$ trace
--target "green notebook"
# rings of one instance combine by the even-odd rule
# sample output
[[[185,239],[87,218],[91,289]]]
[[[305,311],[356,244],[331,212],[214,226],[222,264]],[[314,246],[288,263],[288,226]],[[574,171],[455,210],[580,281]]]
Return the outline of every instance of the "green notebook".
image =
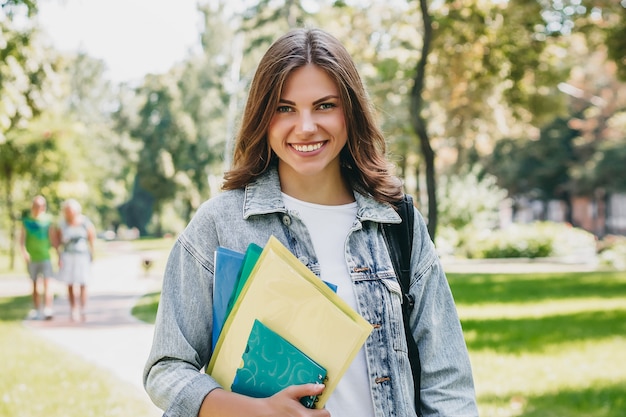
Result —
[[[271,396],[289,386],[310,383],[323,383],[326,376],[326,370],[281,336],[273,331],[258,320],[255,320],[242,359],[242,367],[237,370],[231,389],[234,392],[257,398],[263,398]],[[299,401],[308,408],[314,408],[317,399],[316,395],[311,397],[304,397]]]

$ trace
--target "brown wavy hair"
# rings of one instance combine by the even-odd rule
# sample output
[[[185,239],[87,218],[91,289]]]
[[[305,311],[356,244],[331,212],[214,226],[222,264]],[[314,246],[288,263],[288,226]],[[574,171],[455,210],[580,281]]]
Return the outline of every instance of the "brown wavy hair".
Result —
[[[384,136],[375,121],[373,108],[353,60],[345,48],[335,37],[320,29],[295,29],[278,38],[265,53],[259,64],[251,84],[240,128],[235,144],[232,167],[224,176],[225,181],[222,188],[226,190],[242,188],[277,162],[277,157],[271,149],[267,139],[268,127],[278,105],[286,79],[294,70],[309,64],[314,64],[326,72],[338,86],[348,134],[348,140],[340,155],[342,173],[354,190],[370,195],[377,200],[391,202],[400,199],[402,191],[401,181],[391,173],[391,164],[386,158],[386,144]]]

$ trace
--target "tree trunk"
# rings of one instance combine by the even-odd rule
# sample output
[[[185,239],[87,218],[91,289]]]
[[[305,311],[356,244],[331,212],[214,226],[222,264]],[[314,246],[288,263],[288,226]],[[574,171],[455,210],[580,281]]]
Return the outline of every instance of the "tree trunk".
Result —
[[[427,131],[426,122],[422,116],[423,102],[422,94],[424,86],[426,67],[432,39],[432,20],[428,10],[427,0],[419,0],[421,9],[424,29],[423,40],[423,45],[420,58],[417,64],[410,98],[411,122],[413,128],[419,139],[421,152],[423,156],[425,165],[426,184],[428,199],[428,230],[430,237],[434,240],[437,224],[437,204],[435,170],[435,153],[430,143],[430,139]]]
[[[7,168],[4,173],[5,193],[5,198],[7,211],[9,218],[9,270],[14,270],[15,266],[15,248],[17,240],[17,219],[14,212],[13,193],[12,173],[11,170]]]

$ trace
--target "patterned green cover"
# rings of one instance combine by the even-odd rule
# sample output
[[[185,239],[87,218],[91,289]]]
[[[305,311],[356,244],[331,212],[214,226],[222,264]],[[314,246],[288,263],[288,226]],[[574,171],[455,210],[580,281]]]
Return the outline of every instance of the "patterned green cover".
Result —
[[[237,370],[231,389],[234,392],[257,398],[266,398],[289,386],[310,383],[323,383],[326,376],[326,370],[281,336],[270,329],[258,320],[255,320],[247,344],[245,352],[242,356],[243,366]],[[308,408],[315,408],[316,396],[311,397],[304,397],[299,401]]]

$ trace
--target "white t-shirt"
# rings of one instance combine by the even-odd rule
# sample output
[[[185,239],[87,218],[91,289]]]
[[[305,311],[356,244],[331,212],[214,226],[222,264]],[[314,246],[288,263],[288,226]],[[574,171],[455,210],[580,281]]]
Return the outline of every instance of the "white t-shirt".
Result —
[[[357,309],[356,298],[345,260],[345,246],[348,234],[353,225],[356,218],[357,206],[356,202],[344,205],[334,206],[319,205],[298,200],[283,193],[283,199],[288,210],[295,211],[306,225],[312,240],[313,246],[319,261],[322,279],[337,286],[337,293],[352,309]],[[363,347],[357,355],[326,404],[326,409],[330,410],[331,415],[338,417],[354,416],[365,417],[374,417],[373,403],[371,397],[365,352]]]

